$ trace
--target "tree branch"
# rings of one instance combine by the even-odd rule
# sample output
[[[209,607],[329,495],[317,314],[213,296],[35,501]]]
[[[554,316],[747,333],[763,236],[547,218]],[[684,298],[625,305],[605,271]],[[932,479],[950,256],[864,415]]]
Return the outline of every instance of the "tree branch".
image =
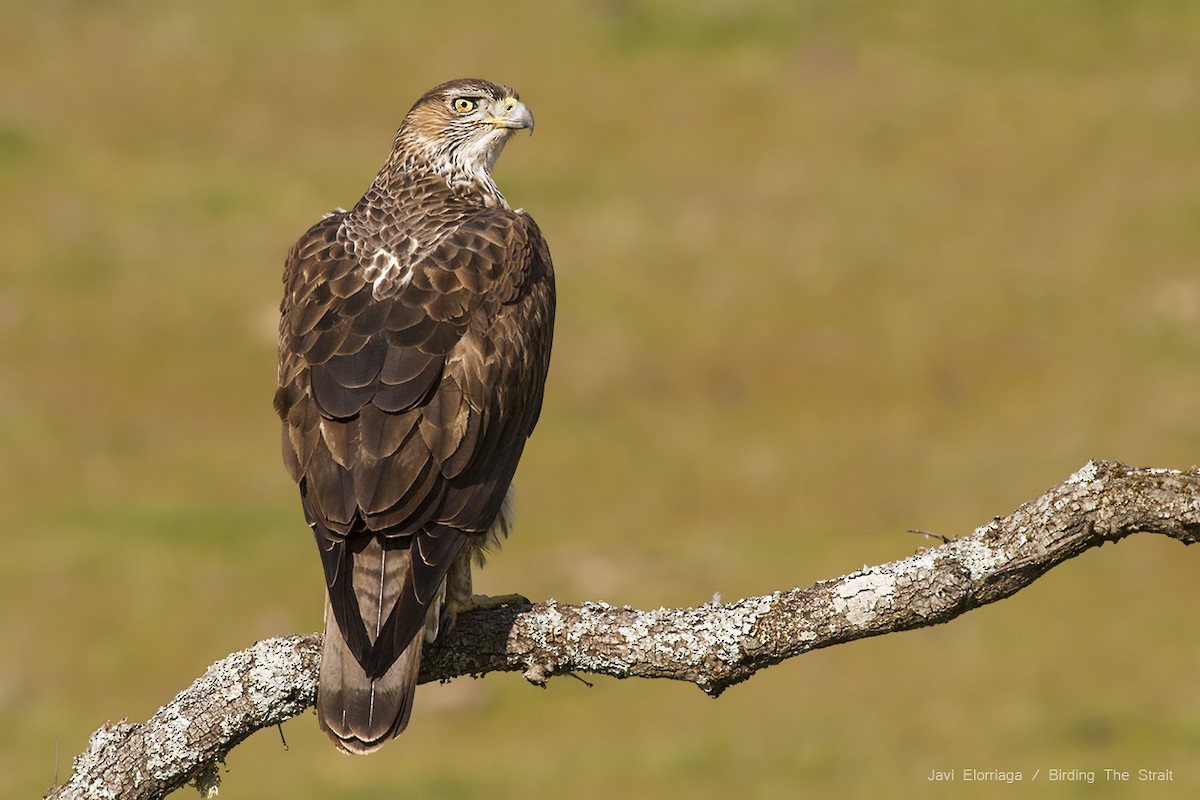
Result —
[[[946,622],[967,611],[1012,595],[1058,564],[1087,550],[1141,532],[1159,533],[1191,545],[1200,538],[1200,472],[1132,468],[1112,462],[1090,462],[1064,482],[1005,517],[997,517],[971,534],[902,559],[813,585],[723,604],[716,602],[693,608],[644,611],[598,603],[569,605],[553,602],[468,613],[424,655],[421,682],[499,671],[518,671],[539,686],[555,675],[582,672],[620,677],[665,678],[692,682],[713,697],[765,668],[807,651],[868,637]],[[48,792],[47,798],[158,798],[190,781],[204,793],[214,792],[219,776],[215,766],[234,747],[257,729],[277,725],[313,705],[322,639],[316,633],[272,638],[221,660],[144,724],[108,723],[92,734],[87,750],[75,758],[71,781]]]

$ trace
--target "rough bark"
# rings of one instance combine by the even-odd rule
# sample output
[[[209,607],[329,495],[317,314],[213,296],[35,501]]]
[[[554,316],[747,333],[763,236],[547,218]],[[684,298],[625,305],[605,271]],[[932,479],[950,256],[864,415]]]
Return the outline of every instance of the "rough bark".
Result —
[[[973,608],[1008,597],[1058,564],[1087,550],[1140,532],[1159,533],[1190,545],[1200,537],[1200,472],[1134,468],[1111,462],[1090,462],[1059,485],[1004,517],[997,517],[972,533],[894,562],[870,567],[810,586],[727,603],[714,602],[698,607],[644,611],[598,603],[568,605],[552,601],[462,615],[453,630],[425,653],[421,682],[499,671],[519,671],[535,685],[566,673],[591,673],[620,677],[665,678],[692,682],[713,697],[764,668],[811,650],[863,638],[945,622]],[[317,633],[271,638],[221,660],[144,724],[107,723],[92,735],[87,750],[75,758],[72,779],[47,793],[48,798],[158,798],[190,781],[204,793],[215,793],[219,774],[215,766],[230,750],[257,729],[274,726],[313,705],[321,643]]]

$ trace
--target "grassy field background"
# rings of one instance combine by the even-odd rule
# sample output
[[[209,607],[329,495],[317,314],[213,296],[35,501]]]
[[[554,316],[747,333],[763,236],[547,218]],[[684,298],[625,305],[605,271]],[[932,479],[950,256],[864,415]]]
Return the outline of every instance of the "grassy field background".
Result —
[[[37,797],[69,763],[105,719],[144,720],[216,659],[266,636],[318,629],[321,607],[319,563],[280,458],[273,410],[275,316],[285,249],[325,210],[354,203],[381,164],[403,112],[427,87],[475,74],[516,85],[537,117],[537,136],[512,142],[496,171],[507,198],[536,216],[552,246],[559,277],[559,321],[546,409],[518,473],[518,530],[477,581],[483,591],[655,607],[766,593],[907,555],[923,544],[906,527],[962,535],[1057,483],[1092,457],[1181,469],[1200,461],[1200,5],[1170,2],[735,2],[731,0],[397,4],[369,2],[45,3],[9,7],[0,33],[0,506],[5,512],[0,580],[0,797]],[[1016,597],[941,627],[818,652],[770,670],[713,702],[691,687],[663,683],[555,680],[544,692],[506,674],[421,689],[410,732],[373,758],[339,756],[307,715],[252,739],[229,755],[222,797],[658,798],[663,797],[1185,797],[1200,791],[1200,558],[1174,543],[1143,536],[1068,563]],[[1048,769],[1174,769],[1173,784],[1047,783]],[[930,770],[1043,770],[1037,783],[931,786]]]

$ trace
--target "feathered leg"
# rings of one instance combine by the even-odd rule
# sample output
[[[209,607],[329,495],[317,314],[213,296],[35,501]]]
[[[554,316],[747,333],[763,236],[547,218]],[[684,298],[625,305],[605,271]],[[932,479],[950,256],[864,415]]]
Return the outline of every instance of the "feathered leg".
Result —
[[[444,614],[452,628],[458,616],[469,611],[515,605],[530,605],[529,599],[519,594],[508,594],[492,596],[473,594],[472,573],[472,559],[479,557],[475,547],[466,547],[453,562],[446,577]]]

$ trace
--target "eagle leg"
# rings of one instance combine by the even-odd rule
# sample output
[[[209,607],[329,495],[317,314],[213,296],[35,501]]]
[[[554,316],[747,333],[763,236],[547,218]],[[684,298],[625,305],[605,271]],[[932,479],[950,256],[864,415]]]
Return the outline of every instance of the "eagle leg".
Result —
[[[469,548],[465,549],[453,562],[446,576],[445,589],[445,602],[443,606],[443,614],[446,629],[453,629],[459,614],[471,611],[519,605],[531,605],[531,600],[519,594],[508,594],[492,596],[472,594],[471,555]]]

